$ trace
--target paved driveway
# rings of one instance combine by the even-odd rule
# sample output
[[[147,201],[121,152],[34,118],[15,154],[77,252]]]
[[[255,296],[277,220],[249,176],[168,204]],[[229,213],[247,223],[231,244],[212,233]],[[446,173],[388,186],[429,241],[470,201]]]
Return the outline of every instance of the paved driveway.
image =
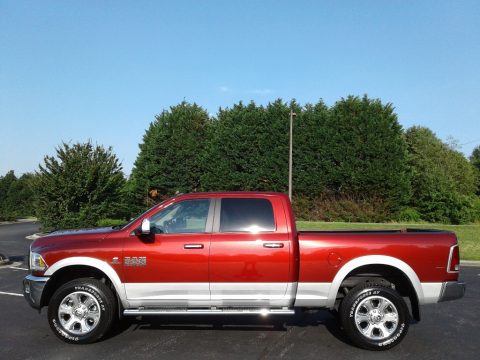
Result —
[[[307,313],[297,312],[295,316],[263,318],[248,316],[213,317],[209,316],[194,317],[168,316],[157,318],[132,319],[121,324],[110,337],[98,343],[87,345],[68,345],[57,339],[49,329],[44,308],[40,315],[28,306],[23,297],[14,295],[21,293],[21,281],[26,272],[23,256],[27,253],[30,242],[24,237],[38,230],[38,226],[33,224],[0,225],[0,252],[12,257],[17,263],[12,267],[0,269],[0,359],[154,359],[330,359],[478,359],[480,347],[480,268],[462,267],[461,276],[467,283],[467,294],[462,300],[422,307],[422,321],[410,327],[410,332],[400,345],[387,352],[372,352],[359,349],[347,344],[342,336],[332,315],[326,311]]]

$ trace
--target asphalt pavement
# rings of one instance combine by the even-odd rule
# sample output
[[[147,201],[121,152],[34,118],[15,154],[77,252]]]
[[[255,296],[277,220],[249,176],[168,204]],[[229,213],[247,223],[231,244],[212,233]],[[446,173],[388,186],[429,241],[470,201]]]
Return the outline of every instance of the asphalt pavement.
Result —
[[[69,345],[58,339],[51,331],[47,321],[45,308],[40,314],[28,306],[22,296],[18,296],[22,291],[21,281],[26,274],[26,255],[31,242],[26,236],[38,231],[38,225],[33,223],[0,225],[0,252],[10,257],[13,264],[0,267],[0,359],[137,359],[284,359],[383,359],[478,359],[480,348],[480,267],[462,267],[460,276],[467,284],[467,291],[464,299],[422,307],[422,321],[411,326],[408,334],[401,344],[389,351],[373,352],[359,349],[349,344],[342,335],[333,315],[327,311],[309,312],[298,312],[292,316],[274,316],[266,318],[251,316],[168,316],[132,319],[119,323],[114,330],[105,340],[90,345]]]

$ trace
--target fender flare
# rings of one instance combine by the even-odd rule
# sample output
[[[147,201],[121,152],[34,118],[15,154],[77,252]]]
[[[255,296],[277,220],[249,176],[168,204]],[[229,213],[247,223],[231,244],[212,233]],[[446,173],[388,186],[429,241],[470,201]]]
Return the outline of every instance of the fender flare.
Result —
[[[410,281],[416,293],[419,303],[422,304],[424,297],[423,291],[420,280],[414,270],[405,262],[397,258],[389,256],[379,255],[367,255],[369,256],[364,256],[353,259],[346,263],[340,268],[335,277],[329,290],[327,306],[329,308],[334,308],[336,298],[341,284],[350,272],[360,267],[368,265],[387,265],[395,268],[403,272]]]
[[[87,266],[95,268],[101,271],[109,278],[113,285],[118,295],[120,300],[124,306],[128,305],[126,298],[125,286],[121,281],[116,271],[106,262],[95,258],[89,257],[69,257],[58,261],[48,268],[44,275],[47,276],[52,276],[56,272],[61,269],[70,266]]]

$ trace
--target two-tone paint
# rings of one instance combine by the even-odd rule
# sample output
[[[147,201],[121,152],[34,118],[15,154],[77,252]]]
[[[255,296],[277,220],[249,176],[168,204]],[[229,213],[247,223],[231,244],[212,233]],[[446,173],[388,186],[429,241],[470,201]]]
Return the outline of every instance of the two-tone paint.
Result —
[[[342,281],[354,270],[367,265],[386,265],[401,271],[409,280],[420,304],[438,301],[444,282],[458,280],[458,271],[450,272],[447,267],[452,249],[458,244],[455,235],[449,232],[373,231],[360,232],[318,231],[297,232],[292,209],[288,197],[281,193],[227,192],[223,193],[197,193],[177,196],[154,207],[122,229],[103,228],[52,233],[35,241],[30,250],[40,253],[49,267],[45,272],[36,272],[32,276],[51,277],[74,266],[92,267],[104,273],[112,283],[124,309],[153,306],[218,307],[244,306],[263,308],[292,307],[296,306],[333,308]],[[136,235],[135,231],[145,219],[175,203],[192,199],[211,199],[206,234],[156,234],[148,238]],[[275,219],[275,230],[270,232],[249,232],[221,233],[218,227],[220,198],[266,198],[272,203]],[[125,262],[125,258],[143,258],[145,262],[135,266]]]

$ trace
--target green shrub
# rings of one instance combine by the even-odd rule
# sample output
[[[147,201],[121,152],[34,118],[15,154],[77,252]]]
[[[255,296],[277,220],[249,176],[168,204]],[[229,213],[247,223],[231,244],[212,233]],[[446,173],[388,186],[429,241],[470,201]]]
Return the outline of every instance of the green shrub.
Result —
[[[39,164],[39,169],[34,179],[34,191],[36,214],[45,230],[68,228],[95,227],[99,220],[108,217],[115,217],[113,214],[118,210],[119,204],[122,200],[121,190],[125,181],[122,171],[121,164],[111,148],[107,148],[87,142],[70,145],[63,143],[56,150],[56,156],[45,156],[43,164]]]
[[[382,222],[390,219],[390,208],[384,200],[376,198],[358,198],[353,196],[329,194],[322,194],[314,199],[302,198],[295,198],[293,204],[294,211],[298,219],[313,221],[313,220],[322,221],[368,222]]]
[[[418,222],[421,220],[421,216],[419,212],[416,209],[412,208],[405,208],[398,212],[397,219],[398,221],[407,222]]]

